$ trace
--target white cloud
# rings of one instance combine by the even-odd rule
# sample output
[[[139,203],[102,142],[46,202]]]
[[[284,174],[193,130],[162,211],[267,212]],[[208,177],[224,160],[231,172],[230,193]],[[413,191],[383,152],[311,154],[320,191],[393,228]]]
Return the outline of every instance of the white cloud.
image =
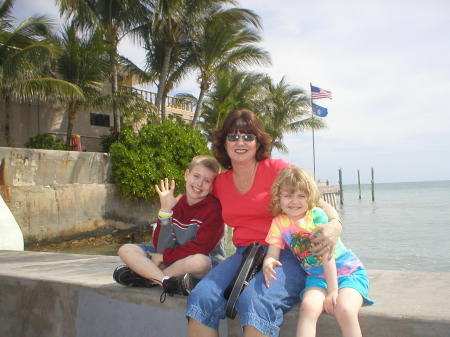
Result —
[[[265,28],[263,46],[272,54],[273,66],[268,72],[277,80],[286,75],[289,83],[308,89],[309,81],[333,92],[333,101],[322,100],[316,102],[329,108],[329,116],[325,118],[328,128],[316,132],[316,172],[323,178],[335,179],[339,167],[343,167],[344,172],[355,172],[358,167],[368,172],[373,165],[380,180],[389,181],[450,179],[450,166],[448,156],[450,152],[444,144],[450,143],[449,131],[450,115],[443,99],[450,90],[448,59],[450,55],[450,43],[443,32],[450,28],[449,12],[450,4],[443,1],[420,2],[406,1],[367,3],[352,1],[337,2],[329,1],[279,1],[241,1],[242,6],[253,9],[262,16]],[[290,151],[288,155],[274,154],[312,170],[312,142],[311,131],[303,135],[287,136],[286,141]],[[349,174],[350,183],[356,180],[356,174]]]
[[[338,1],[322,0],[310,1],[288,0],[240,0],[241,7],[252,9],[261,16],[264,28],[262,46],[270,52],[274,65],[260,69],[279,81],[284,75],[289,84],[308,89],[310,82],[333,92],[334,99],[316,102],[329,108],[329,116],[325,118],[328,128],[315,133],[317,177],[335,182],[338,168],[343,168],[346,183],[355,182],[358,167],[368,178],[371,166],[375,168],[377,181],[450,180],[450,138],[449,134],[450,116],[445,99],[450,91],[450,43],[446,32],[450,31],[450,2],[443,0],[408,0],[365,2],[353,0]],[[286,143],[290,151],[288,155],[274,154],[312,170],[312,137],[310,131],[300,135],[286,135]],[[17,12],[32,14],[37,12],[59,15],[52,0],[18,0],[15,7]],[[139,64],[143,64],[143,52],[125,41],[119,49]],[[198,93],[196,78],[193,74],[174,91]]]

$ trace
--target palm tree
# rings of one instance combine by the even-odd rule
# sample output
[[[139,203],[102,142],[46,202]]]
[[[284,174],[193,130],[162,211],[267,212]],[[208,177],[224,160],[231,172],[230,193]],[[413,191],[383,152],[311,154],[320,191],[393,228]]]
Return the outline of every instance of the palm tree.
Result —
[[[255,103],[264,87],[266,79],[266,75],[262,74],[256,74],[241,72],[234,70],[222,71],[215,76],[215,82],[210,92],[206,95],[202,115],[204,119],[202,127],[206,134],[211,135],[214,130],[222,124],[228,112],[237,109],[245,108],[254,110]],[[196,100],[191,99],[192,103],[196,103]]]
[[[286,82],[284,76],[277,84],[267,77],[261,96],[262,99],[256,101],[255,110],[261,118],[266,130],[273,138],[273,147],[283,152],[287,152],[287,148],[283,143],[283,135],[287,133],[295,133],[302,132],[306,129],[319,129],[325,126],[321,119],[313,118],[311,114],[308,97],[302,89],[291,86]]]
[[[167,118],[165,111],[166,105],[164,103],[170,90],[171,90],[185,77],[192,66],[192,61],[190,57],[190,51],[191,43],[188,41],[178,41],[171,50],[170,61],[165,78],[164,86],[157,86],[164,88],[160,94],[162,98],[158,98],[158,92],[156,96],[155,104],[162,119]],[[163,66],[165,52],[164,41],[159,41],[155,38],[151,36],[149,28],[143,33],[146,44],[145,42],[146,56],[146,70],[144,76],[138,76],[142,79],[148,78],[147,83],[150,82],[158,83],[158,80],[161,80],[161,70]]]
[[[283,142],[283,135],[290,132],[295,133],[301,132],[307,129],[318,129],[325,126],[322,120],[312,117],[309,106],[309,102],[304,92],[300,89],[287,84],[284,78],[276,84],[266,74],[256,74],[241,72],[234,70],[217,74],[215,83],[210,93],[206,96],[203,113],[204,121],[202,125],[204,131],[208,136],[212,135],[213,130],[220,126],[228,112],[237,109],[247,108],[255,112],[260,118],[266,130],[273,137],[273,147],[281,151],[288,151]],[[196,100],[184,94],[183,98],[195,103]]]
[[[102,38],[101,32],[97,30],[92,34],[84,38],[77,37],[77,32],[74,25],[65,26],[60,42],[63,51],[58,59],[57,66],[58,72],[63,79],[79,87],[85,96],[85,100],[75,99],[69,99],[66,103],[68,115],[68,120],[66,144],[70,146],[70,141],[74,122],[80,109],[84,106],[91,104],[100,96],[104,80],[106,79],[109,66],[107,58],[107,51]]]
[[[118,46],[120,42],[127,34],[135,32],[141,27],[148,22],[150,15],[149,4],[150,0],[57,0],[61,14],[73,19],[76,26],[84,30],[92,30],[100,29],[109,48],[109,57],[111,76],[111,95],[113,99],[112,107],[114,123],[114,133],[120,133],[120,112],[115,98],[119,90],[118,82],[119,62]]]
[[[11,23],[14,18],[10,15],[15,0],[6,0],[0,3],[0,93],[5,105],[5,134],[7,145],[11,145],[9,122],[10,104],[12,98],[22,102],[56,100],[63,100],[69,97],[83,99],[83,94],[75,85],[54,77],[50,70],[50,64],[56,53],[56,49],[46,40],[51,34],[52,26],[50,20],[43,16],[33,16],[14,27]]]
[[[223,4],[236,2],[233,0],[151,0],[152,15],[151,21],[148,27],[150,39],[150,41],[154,47],[154,52],[160,60],[160,66],[158,70],[158,89],[155,101],[158,111],[162,111],[164,92],[168,92],[166,86],[169,76],[171,66],[174,62],[174,50],[179,45],[187,44],[192,38],[193,33],[197,30],[206,18],[211,8],[218,8]],[[162,113],[160,118],[165,119],[166,115]]]
[[[210,88],[218,71],[228,68],[233,68],[245,65],[254,64],[270,64],[270,58],[268,53],[255,45],[261,38],[256,29],[261,28],[259,17],[253,12],[247,9],[233,8],[224,10],[222,9],[211,11],[204,23],[202,28],[196,36],[192,50],[194,66],[199,70],[200,91],[192,123],[194,128],[198,118],[201,114],[204,97]]]

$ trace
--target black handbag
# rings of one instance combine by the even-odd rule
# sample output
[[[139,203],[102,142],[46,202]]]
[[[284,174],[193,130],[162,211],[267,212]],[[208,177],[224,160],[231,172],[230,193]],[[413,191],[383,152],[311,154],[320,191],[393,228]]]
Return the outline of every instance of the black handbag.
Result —
[[[224,296],[227,300],[226,309],[226,316],[229,318],[234,319],[237,313],[235,306],[239,296],[252,278],[261,270],[265,253],[263,246],[256,242],[244,249],[241,263],[234,277],[224,292]]]

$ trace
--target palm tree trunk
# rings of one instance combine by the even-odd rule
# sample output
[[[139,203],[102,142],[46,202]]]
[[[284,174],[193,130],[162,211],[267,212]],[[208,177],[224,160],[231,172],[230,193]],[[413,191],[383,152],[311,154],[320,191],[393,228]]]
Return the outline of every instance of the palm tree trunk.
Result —
[[[166,117],[165,118],[169,117],[166,114],[166,108],[167,96],[167,92],[165,89],[162,97],[161,106],[161,115]]]
[[[77,116],[77,110],[74,104],[73,103],[69,103],[68,108],[68,123],[66,137],[66,145],[70,146],[70,143],[73,130],[74,122]]]
[[[116,94],[118,91],[118,79],[116,59],[113,55],[113,58],[111,68],[111,72],[112,76],[111,81],[111,89],[112,101],[113,123],[113,129],[115,134],[119,134],[121,129],[119,112],[117,107],[116,98]]]
[[[11,146],[10,124],[10,110],[11,106],[10,101],[10,97],[7,93],[5,96],[4,106],[5,110],[5,119],[4,130],[5,134],[6,146],[9,147]]]
[[[206,92],[206,91],[201,85],[201,87],[198,100],[197,99],[197,103],[193,118],[192,123],[191,121],[191,126],[195,129],[197,121],[201,113],[202,106],[204,98],[204,96]]]
[[[155,101],[156,108],[158,113],[161,113],[161,119],[164,120],[166,119],[165,112],[165,110],[163,115],[162,104],[162,102],[163,94],[165,90],[166,82],[169,70],[169,66],[170,62],[171,54],[173,47],[166,47],[165,51],[162,68],[161,71],[159,78],[159,82],[157,95]]]
[[[118,61],[118,52],[117,54],[118,46],[118,42],[116,34],[115,35],[113,31],[108,34],[111,38],[111,50],[110,54],[111,70],[111,89],[112,101],[113,123],[113,131],[117,136],[121,130],[121,125],[120,113],[117,106],[116,99],[116,95],[118,91],[118,69],[117,65]]]

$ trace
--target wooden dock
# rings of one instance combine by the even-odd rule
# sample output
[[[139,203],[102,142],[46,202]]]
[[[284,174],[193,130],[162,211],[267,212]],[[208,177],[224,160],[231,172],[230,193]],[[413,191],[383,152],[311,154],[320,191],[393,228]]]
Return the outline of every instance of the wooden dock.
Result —
[[[339,186],[326,185],[328,184],[322,182],[318,182],[318,186],[321,193],[323,199],[330,204],[337,210],[338,210],[338,203],[340,192]]]

